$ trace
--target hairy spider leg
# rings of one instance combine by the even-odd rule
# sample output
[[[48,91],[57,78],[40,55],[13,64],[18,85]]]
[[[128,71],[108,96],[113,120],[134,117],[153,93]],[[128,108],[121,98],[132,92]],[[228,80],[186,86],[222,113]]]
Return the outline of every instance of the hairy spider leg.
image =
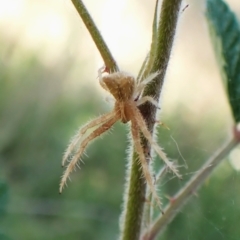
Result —
[[[149,170],[149,167],[141,144],[141,140],[139,131],[140,131],[138,124],[134,117],[133,116],[131,130],[132,132],[133,142],[140,161],[143,173],[144,176],[146,180],[146,182],[149,186],[154,198],[155,198],[157,203],[161,210],[161,202],[159,196],[158,196],[154,185],[153,182],[151,174]]]
[[[80,130],[80,134],[85,134],[88,129],[96,126],[108,120],[109,120],[115,116],[115,113],[113,112],[109,112],[111,113],[107,113],[100,116],[92,120],[84,125]]]
[[[149,102],[153,104],[156,108],[160,109],[159,105],[158,107],[158,102],[155,100],[150,96],[145,96],[141,98],[136,102],[137,107],[138,106],[139,106],[145,103],[145,102]]]
[[[119,118],[116,114],[115,116],[104,123],[92,132],[89,136],[84,139],[80,145],[79,149],[76,154],[68,165],[62,177],[60,185],[60,193],[61,193],[66,182],[71,172],[72,172],[81,156],[89,143],[90,142],[105,132],[112,127],[112,126]]]
[[[135,118],[140,129],[143,134],[152,146],[153,148],[160,157],[165,163],[172,171],[177,177],[181,179],[182,178],[178,171],[178,170],[174,164],[168,159],[166,155],[161,148],[153,139],[150,133],[147,128],[146,124],[140,112],[136,106],[132,106],[136,109],[134,110],[135,116]]]
[[[151,74],[145,79],[137,85],[134,95],[134,99],[135,98],[142,93],[143,90],[146,85],[148,84],[157,77],[160,73],[159,71],[156,72]]]
[[[95,119],[94,119],[87,123],[79,129],[77,133],[71,140],[64,154],[62,162],[62,166],[64,166],[65,163],[75,147],[80,140],[82,136],[86,133],[87,130],[93,127],[97,126],[102,123],[108,120],[114,116],[116,114],[113,112],[111,112],[100,116]]]
[[[101,67],[98,71],[98,74],[99,82],[103,89],[106,89],[104,90],[109,91],[108,87],[106,85],[103,81],[102,78],[103,80],[102,73],[104,73],[105,67]]]

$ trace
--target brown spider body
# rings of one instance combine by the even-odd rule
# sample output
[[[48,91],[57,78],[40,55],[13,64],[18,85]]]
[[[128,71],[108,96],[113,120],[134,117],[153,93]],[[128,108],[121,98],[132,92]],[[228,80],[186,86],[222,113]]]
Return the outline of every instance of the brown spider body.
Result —
[[[160,206],[160,201],[155,189],[150,171],[148,165],[147,157],[141,143],[140,132],[142,132],[143,136],[147,139],[149,143],[160,157],[175,174],[180,177],[178,172],[173,163],[169,161],[166,155],[154,140],[146,125],[146,124],[138,108],[139,105],[143,104],[147,101],[158,107],[158,103],[150,96],[139,98],[145,86],[155,78],[159,73],[152,74],[146,79],[137,85],[133,76],[123,72],[116,72],[102,77],[102,70],[99,70],[99,79],[100,85],[112,95],[116,99],[114,108],[112,112],[105,114],[91,121],[82,127],[70,143],[63,157],[63,166],[71,154],[75,151],[62,177],[60,185],[60,192],[61,192],[70,174],[77,165],[81,157],[89,143],[112,127],[118,120],[124,123],[131,122],[131,130],[134,148],[138,155],[144,177],[154,197]],[[94,128],[94,130],[87,135],[87,131]],[[80,143],[78,148],[77,149],[78,143]]]
[[[100,84],[109,92],[113,95],[116,100],[116,102],[125,102],[131,99],[134,93],[135,87],[135,78],[130,75],[123,72],[118,72],[102,77],[100,80]]]
[[[130,121],[131,117],[131,106],[133,103],[132,98],[134,93],[135,85],[135,81],[134,77],[122,72],[118,72],[102,77],[101,84],[106,90],[112,94],[116,101],[115,103],[114,110],[118,115],[119,119],[122,123],[126,123]]]
[[[131,104],[133,104],[129,101],[125,102],[116,102],[114,108],[115,112],[116,111],[120,121],[125,124],[126,123],[130,121],[131,117]]]

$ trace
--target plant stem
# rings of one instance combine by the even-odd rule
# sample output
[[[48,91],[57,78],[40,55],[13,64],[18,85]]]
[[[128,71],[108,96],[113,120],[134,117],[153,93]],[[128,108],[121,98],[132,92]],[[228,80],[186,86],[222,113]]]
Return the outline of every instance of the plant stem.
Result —
[[[139,82],[146,78],[150,72],[153,65],[154,59],[155,59],[157,42],[158,42],[158,12],[159,0],[156,0],[154,16],[153,20],[152,29],[152,39],[150,51],[144,61],[138,75],[137,80]]]
[[[151,47],[154,48],[155,55],[154,58],[154,62],[152,59],[152,64],[148,67],[151,74],[155,72],[160,71],[160,73],[156,79],[156,80],[147,85],[145,90],[144,95],[149,95],[155,97],[156,101],[160,95],[163,84],[166,71],[169,60],[173,42],[177,24],[178,17],[182,0],[172,0],[170,1],[164,0],[161,9],[160,20],[157,26],[158,27],[158,31],[155,38],[157,37],[157,41],[153,43]]]
[[[91,16],[87,10],[85,6],[81,0],[72,0],[72,2],[77,10],[85,25],[92,37],[92,38],[96,45],[102,57],[106,67],[110,73],[111,72],[119,71],[119,69],[116,62],[113,57],[109,49],[100,33],[93,20]]]
[[[219,164],[239,142],[234,136],[224,144],[222,148],[217,151],[202,167],[188,182],[173,198],[172,202],[168,204],[164,211],[164,215],[162,215],[156,220],[148,231],[143,235],[142,240],[151,240],[155,239],[157,235],[161,233],[169,222],[172,220],[187,201],[197,190],[209,176],[212,172]]]
[[[152,72],[161,71],[158,77],[147,86],[143,94],[144,95],[154,96],[157,100],[159,99],[161,90],[163,83],[166,70],[169,59],[177,23],[178,15],[182,0],[163,0],[159,22],[157,36],[157,43],[151,44],[155,51],[155,59],[152,64],[154,66],[149,66]],[[130,168],[127,173],[128,175],[124,203],[124,208],[122,217],[123,223],[122,221],[121,238],[123,240],[137,240],[140,238],[142,221],[146,190],[146,183],[139,163],[138,156],[135,152],[131,159]],[[146,122],[149,131],[153,134],[156,116],[156,107],[149,104],[145,104],[140,107],[140,110]],[[142,145],[146,153],[150,155],[151,149],[149,144],[146,139],[142,139]]]

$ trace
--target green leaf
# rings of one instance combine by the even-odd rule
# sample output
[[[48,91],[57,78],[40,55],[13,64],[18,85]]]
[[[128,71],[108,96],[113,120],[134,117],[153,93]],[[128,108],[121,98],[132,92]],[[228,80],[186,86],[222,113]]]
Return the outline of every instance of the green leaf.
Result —
[[[226,3],[221,0],[207,0],[207,8],[206,15],[209,25],[210,31],[214,46],[216,55],[217,55],[223,76],[226,81],[226,84],[229,100],[232,110],[234,118],[237,123],[240,122],[240,28],[236,17],[232,11],[231,11]]]

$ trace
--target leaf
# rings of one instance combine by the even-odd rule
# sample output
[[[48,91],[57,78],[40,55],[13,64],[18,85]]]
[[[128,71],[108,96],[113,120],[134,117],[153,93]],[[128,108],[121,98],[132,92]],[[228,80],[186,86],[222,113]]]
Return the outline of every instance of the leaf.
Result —
[[[235,15],[229,8],[227,4],[221,0],[207,0],[207,6],[206,15],[209,25],[209,27],[215,50],[216,55],[217,55],[223,76],[224,80],[226,80],[226,84],[228,95],[229,100],[234,118],[236,123],[240,122],[240,29],[239,24]]]

